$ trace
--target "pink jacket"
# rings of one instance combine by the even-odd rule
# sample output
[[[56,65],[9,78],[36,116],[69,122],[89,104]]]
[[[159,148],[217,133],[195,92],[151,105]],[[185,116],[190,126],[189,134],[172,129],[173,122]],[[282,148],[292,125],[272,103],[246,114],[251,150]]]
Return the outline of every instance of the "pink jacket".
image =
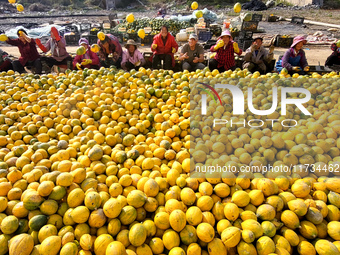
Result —
[[[70,56],[66,50],[66,42],[64,38],[62,36],[61,39],[59,41],[55,41],[57,40],[51,38],[47,41],[45,45],[44,45],[47,51],[51,50],[52,56],[52,57],[58,61],[62,61],[63,60],[67,57]]]

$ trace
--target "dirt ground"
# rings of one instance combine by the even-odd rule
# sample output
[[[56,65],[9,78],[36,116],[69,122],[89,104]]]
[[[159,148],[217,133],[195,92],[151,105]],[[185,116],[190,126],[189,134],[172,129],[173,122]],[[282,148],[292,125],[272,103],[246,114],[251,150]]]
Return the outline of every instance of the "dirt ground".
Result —
[[[321,46],[314,46],[306,45],[305,47],[305,51],[307,59],[309,65],[319,65],[323,66],[327,58],[331,53],[330,47],[329,45]],[[10,54],[16,57],[19,57],[20,55],[18,50],[17,47],[9,46],[3,46],[5,47],[1,47],[1,49]],[[287,49],[285,48],[275,48],[274,53],[275,58],[278,59],[279,56],[284,54]],[[77,47],[75,46],[67,46],[67,52],[75,54]],[[141,52],[146,52],[151,51],[149,47],[143,46],[145,47],[140,47]]]

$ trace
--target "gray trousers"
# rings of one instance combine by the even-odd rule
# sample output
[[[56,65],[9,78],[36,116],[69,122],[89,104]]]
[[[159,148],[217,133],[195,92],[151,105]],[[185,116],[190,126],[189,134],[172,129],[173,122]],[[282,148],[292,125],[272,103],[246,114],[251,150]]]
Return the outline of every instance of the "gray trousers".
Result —
[[[261,73],[266,73],[267,68],[265,64],[265,63],[256,64],[252,62],[244,62],[242,67],[244,68],[242,69],[246,69],[246,68],[251,72],[259,71]]]
[[[196,71],[198,69],[204,69],[205,67],[205,65],[204,64],[199,62],[197,63],[195,63],[183,62],[182,67],[183,70],[194,71]]]

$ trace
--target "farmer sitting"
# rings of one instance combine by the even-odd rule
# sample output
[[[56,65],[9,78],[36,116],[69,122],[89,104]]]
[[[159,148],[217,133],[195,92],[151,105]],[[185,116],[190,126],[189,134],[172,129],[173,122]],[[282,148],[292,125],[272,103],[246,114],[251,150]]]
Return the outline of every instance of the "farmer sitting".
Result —
[[[164,8],[160,8],[157,13],[157,16],[162,16],[160,17],[164,18],[166,14],[166,9]]]
[[[332,44],[331,47],[332,53],[327,59],[325,63],[325,67],[326,66],[340,65],[340,40],[336,41],[338,42]]]
[[[84,38],[81,38],[79,41],[79,46],[83,46],[85,50],[84,49],[84,54],[80,54],[75,57],[73,61],[73,67],[76,71],[76,68],[80,70],[85,68],[98,69],[99,69],[100,65],[100,61],[99,58],[96,53],[92,52],[89,45],[88,40]]]
[[[141,52],[137,49],[137,45],[134,40],[131,39],[127,41],[126,46],[125,44],[126,49],[127,50],[123,51],[122,60],[122,64],[121,62],[122,69],[129,71],[132,69],[137,69],[145,64],[145,61],[143,56]]]
[[[179,61],[183,61],[182,66],[183,70],[196,71],[194,70],[200,69],[204,69],[205,67],[206,66],[202,63],[204,60],[204,49],[201,44],[197,43],[198,42],[198,38],[196,34],[190,34],[188,43],[183,46],[180,54]]]
[[[218,39],[216,45],[212,46],[210,49],[211,52],[216,52],[215,58],[211,60],[209,66],[210,70],[214,70],[215,69],[219,70],[219,72],[223,72],[229,70],[229,69],[233,70],[236,68],[235,63],[235,59],[234,54],[241,55],[243,50],[239,49],[239,48],[237,43],[232,40],[233,39],[229,31],[227,30],[223,32],[222,33]]]
[[[44,56],[40,58],[43,62],[44,60],[48,66],[51,67],[55,65],[57,66],[64,65],[68,67],[66,68],[72,69],[72,57],[67,53],[66,48],[66,42],[64,38],[65,37],[60,36],[58,31],[55,27],[51,27],[51,38],[43,45],[40,40],[41,39],[36,39],[36,43],[39,47],[44,53],[51,51],[52,55],[51,57]]]
[[[273,55],[274,47],[272,44],[270,47],[269,53],[262,45],[263,41],[263,38],[259,37],[255,38],[254,39],[252,45],[247,49],[245,53],[243,65],[243,69],[247,69],[251,72],[259,71],[261,74],[265,74],[267,72],[268,66],[272,60],[273,59]]]
[[[284,68],[286,68],[290,74],[295,73],[304,74],[304,73],[309,71],[309,68],[305,54],[306,53],[302,50],[303,44],[304,46],[307,42],[303,36],[298,36],[293,39],[293,42],[291,46],[285,53],[282,58],[282,62],[281,66],[277,65],[276,67],[279,72]]]
[[[102,32],[97,33],[98,38],[98,42],[97,43],[100,47],[99,56],[101,63],[101,65],[105,67],[109,67],[112,65],[116,66],[118,68],[122,67],[121,66],[122,54],[122,48],[119,42],[119,39],[114,36],[115,35],[107,34],[106,35]]]
[[[175,66],[174,53],[176,53],[178,49],[178,45],[174,38],[168,31],[168,30],[167,26],[162,26],[161,31],[159,34],[154,36],[152,45],[151,46],[151,50],[153,51],[152,64],[153,69],[160,69],[162,68],[168,70],[172,69]],[[162,59],[163,61],[163,67],[161,64]]]
[[[2,50],[1,48],[0,50],[0,69],[1,73],[3,71],[7,71],[12,69],[12,62],[7,53]]]
[[[38,52],[36,46],[35,40],[34,40],[27,36],[27,32],[23,29],[18,29],[17,34],[19,38],[17,39],[11,39],[6,37],[6,42],[11,45],[16,46],[19,48],[20,54],[21,55],[19,59],[12,62],[13,68],[13,70],[18,72],[20,73],[24,73],[25,71],[24,67],[27,66],[34,67],[35,71],[35,73],[40,74],[41,74],[42,70],[42,66],[39,53]],[[0,36],[4,37],[3,35]]]

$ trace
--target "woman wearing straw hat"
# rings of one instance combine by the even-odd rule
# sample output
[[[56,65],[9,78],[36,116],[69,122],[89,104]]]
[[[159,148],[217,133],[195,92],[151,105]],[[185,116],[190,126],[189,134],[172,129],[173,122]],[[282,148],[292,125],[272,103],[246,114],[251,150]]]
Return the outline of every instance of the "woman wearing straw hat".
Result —
[[[303,73],[309,71],[309,68],[305,54],[305,53],[302,49],[303,45],[307,43],[306,39],[302,36],[298,36],[293,39],[293,42],[291,46],[285,53],[282,59],[282,67],[278,66],[277,67],[277,71],[281,71],[284,67],[285,68],[287,69],[290,74],[298,72],[296,73],[305,74]]]
[[[209,67],[211,70],[216,69],[218,69],[221,73],[230,69],[234,70],[235,68],[235,59],[234,54],[241,55],[243,50],[239,49],[239,48],[237,43],[233,41],[231,34],[227,29],[226,31],[222,32],[222,33],[218,39],[216,45],[212,46],[210,50],[212,52],[216,52],[216,54],[214,58],[210,63]]]
[[[121,67],[125,70],[137,69],[145,64],[145,61],[143,56],[141,52],[137,49],[137,45],[135,41],[133,39],[129,39],[126,44],[125,46],[126,50],[123,51],[122,58]]]

